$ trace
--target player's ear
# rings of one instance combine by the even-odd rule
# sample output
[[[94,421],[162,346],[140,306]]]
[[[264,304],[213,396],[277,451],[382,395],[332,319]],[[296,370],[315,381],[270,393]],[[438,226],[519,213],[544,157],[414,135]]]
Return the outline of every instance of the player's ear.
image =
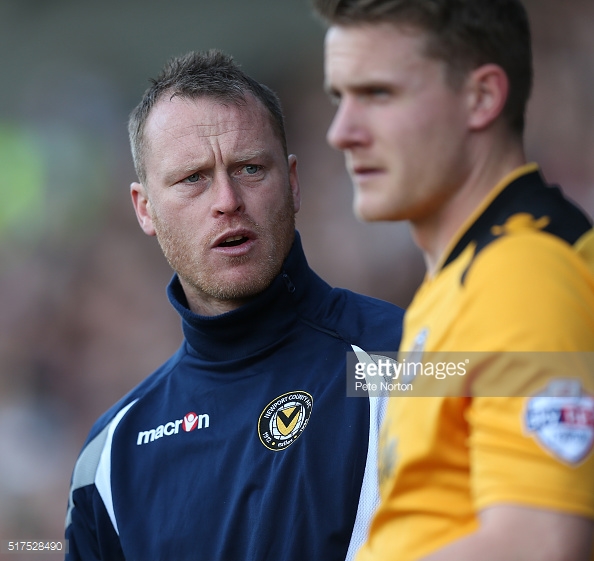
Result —
[[[132,201],[138,221],[144,233],[150,236],[155,236],[155,231],[152,218],[151,203],[145,188],[142,184],[135,182],[130,185],[130,190]]]
[[[289,181],[293,198],[294,208],[296,214],[300,208],[300,188],[298,175],[297,170],[297,157],[294,155],[289,155],[288,159],[289,173]]]
[[[472,71],[467,81],[469,110],[469,126],[471,130],[481,130],[486,128],[500,116],[507,100],[509,91],[509,80],[506,73],[498,64],[485,64]]]

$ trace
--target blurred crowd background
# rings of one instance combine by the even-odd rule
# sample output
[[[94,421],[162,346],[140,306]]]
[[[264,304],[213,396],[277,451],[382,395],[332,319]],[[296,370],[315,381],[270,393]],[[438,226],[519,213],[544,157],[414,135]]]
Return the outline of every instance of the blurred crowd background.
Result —
[[[290,152],[298,154],[303,203],[297,222],[310,263],[329,282],[406,306],[425,270],[405,224],[368,225],[357,222],[351,211],[352,189],[340,155],[326,145],[325,133],[334,111],[323,93],[323,28],[312,15],[307,0],[173,0],[166,2],[131,0],[0,0],[0,359],[0,539],[61,539],[72,467],[91,424],[105,410],[168,357],[181,342],[180,320],[167,301],[165,289],[171,273],[154,239],[144,236],[136,223],[127,188],[135,178],[126,137],[126,117],[163,64],[170,56],[217,47],[233,55],[246,71],[278,92],[285,107]],[[535,87],[528,115],[527,146],[529,158],[540,162],[547,180],[558,183],[591,214],[594,210],[594,4],[591,0],[526,0],[533,27]]]

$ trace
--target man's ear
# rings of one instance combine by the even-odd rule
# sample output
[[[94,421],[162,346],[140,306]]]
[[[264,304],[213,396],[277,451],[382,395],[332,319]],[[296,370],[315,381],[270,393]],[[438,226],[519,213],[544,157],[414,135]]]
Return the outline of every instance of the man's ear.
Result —
[[[130,185],[130,190],[132,201],[138,221],[144,233],[150,236],[154,236],[156,233],[154,227],[152,218],[151,205],[147,192],[142,184],[135,182]]]
[[[506,73],[498,64],[486,64],[474,70],[470,75],[467,84],[469,93],[468,97],[469,107],[469,128],[476,131],[484,129],[493,123],[501,114],[507,100],[509,91],[509,80]]]
[[[301,199],[300,191],[300,187],[298,175],[297,170],[297,157],[291,154],[288,158],[289,174],[289,181],[292,194],[293,198],[294,209],[295,213],[299,212]]]

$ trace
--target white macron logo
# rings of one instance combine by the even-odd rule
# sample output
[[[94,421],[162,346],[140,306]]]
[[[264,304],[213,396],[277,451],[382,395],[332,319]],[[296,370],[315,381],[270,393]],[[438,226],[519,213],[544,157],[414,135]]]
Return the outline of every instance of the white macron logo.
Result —
[[[209,428],[209,414],[204,414],[198,415],[194,412],[190,412],[181,419],[169,422],[152,429],[145,431],[138,432],[137,445],[145,444],[151,442],[164,436],[170,436],[179,432],[180,426],[184,432],[190,432],[196,429]]]

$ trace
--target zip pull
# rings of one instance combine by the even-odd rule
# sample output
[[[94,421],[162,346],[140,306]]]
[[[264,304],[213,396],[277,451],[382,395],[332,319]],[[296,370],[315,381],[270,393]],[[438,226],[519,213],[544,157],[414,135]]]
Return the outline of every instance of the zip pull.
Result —
[[[294,293],[295,291],[295,286],[287,273],[282,273],[282,277],[289,293]]]

